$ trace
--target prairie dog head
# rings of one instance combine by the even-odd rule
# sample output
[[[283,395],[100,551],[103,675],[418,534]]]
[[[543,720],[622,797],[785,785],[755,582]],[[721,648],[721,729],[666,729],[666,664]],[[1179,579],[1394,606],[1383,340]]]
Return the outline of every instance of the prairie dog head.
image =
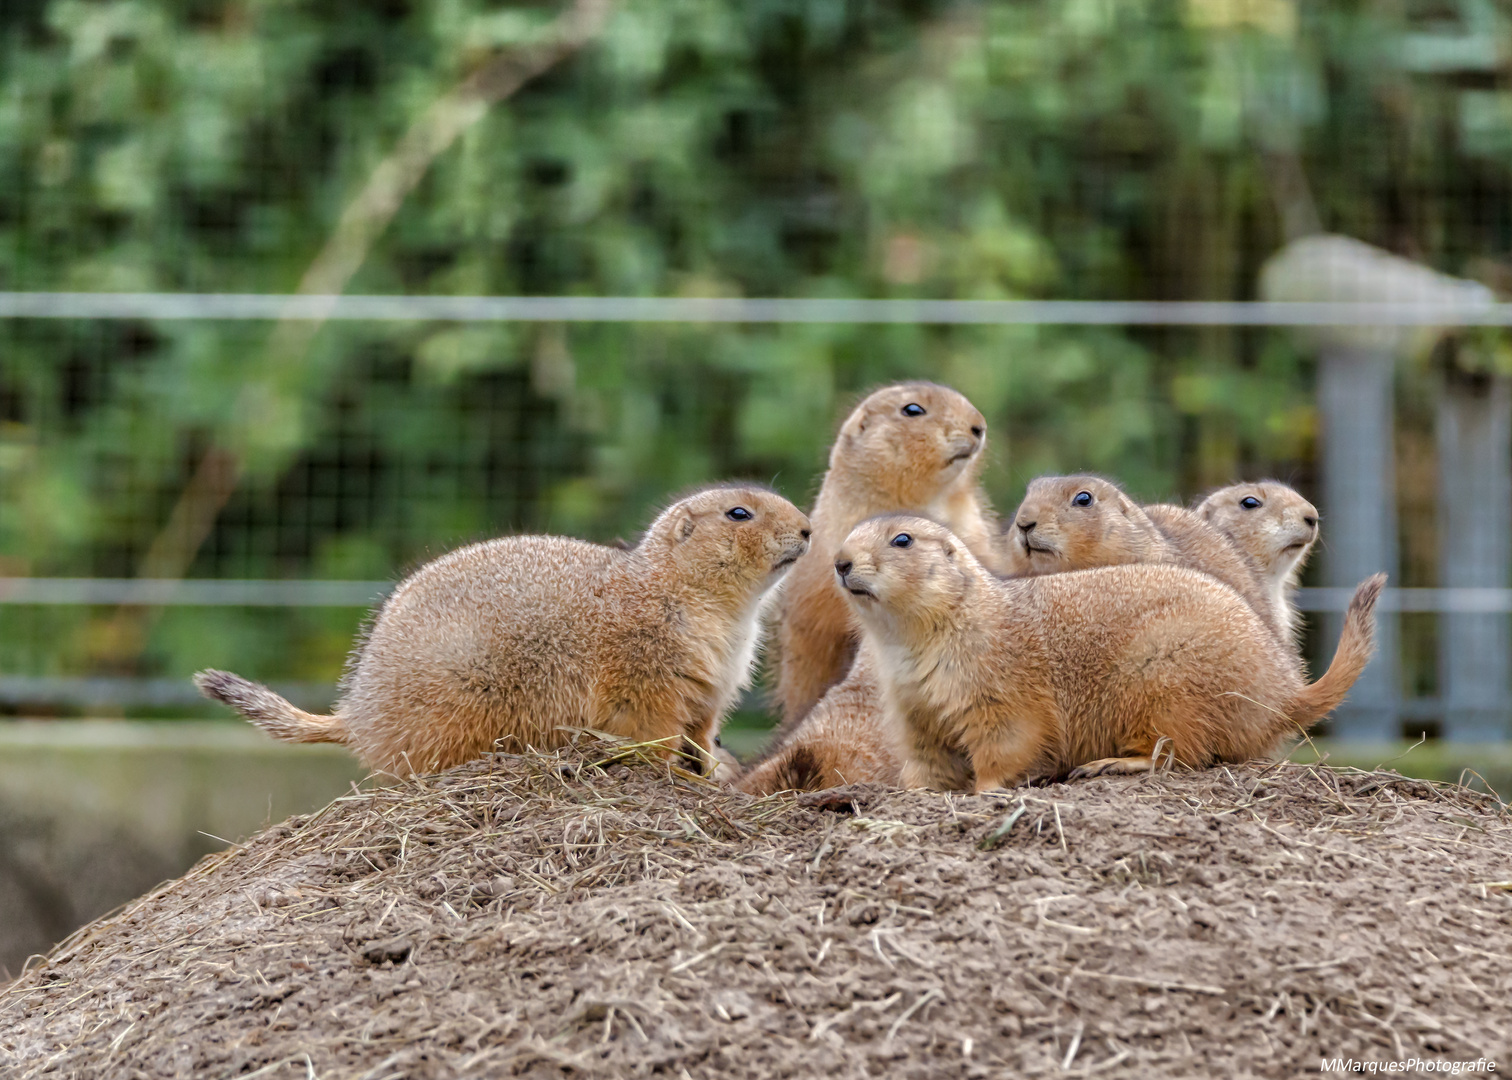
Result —
[[[909,515],[888,515],[867,520],[854,528],[839,548],[834,563],[837,586],[844,592],[862,623],[875,629],[892,630],[891,636],[909,637],[909,627],[916,631],[945,622],[959,607],[968,589],[988,573],[959,539],[949,529],[926,518]]]
[[[684,583],[710,595],[741,603],[773,586],[808,549],[810,529],[808,518],[785,498],[759,485],[731,484],[702,489],[674,503],[653,522],[639,548],[672,569]]]
[[[857,406],[843,424],[830,454],[830,482],[842,485],[847,505],[869,505],[879,510],[925,507],[954,491],[974,488],[983,463],[986,434],[985,418],[963,395],[945,386],[927,382],[909,382],[885,387],[872,393]]]
[[[1158,529],[1138,505],[1114,485],[1093,475],[1039,477],[1031,482],[1009,528],[1009,573],[1033,575],[1148,561],[1163,543]]]
[[[1241,549],[1273,584],[1294,582],[1319,535],[1319,515],[1317,509],[1290,486],[1276,481],[1262,481],[1251,484],[1237,484],[1212,492],[1194,511]]]

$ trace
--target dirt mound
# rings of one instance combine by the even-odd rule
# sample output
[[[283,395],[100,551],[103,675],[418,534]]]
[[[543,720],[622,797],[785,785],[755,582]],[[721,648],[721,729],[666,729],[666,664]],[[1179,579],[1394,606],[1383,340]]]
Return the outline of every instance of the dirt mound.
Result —
[[[585,756],[497,757],[410,785],[351,796],[210,858],[112,918],[88,926],[0,995],[0,1058],[5,1076],[355,1078],[602,1075],[683,1077],[1037,1075],[1289,1077],[1317,1072],[1322,1058],[1490,1060],[1512,1069],[1512,821],[1493,799],[1396,775],[1282,765],[1124,778],[973,797],[864,788],[757,802],[645,761],[610,761],[602,746]]]

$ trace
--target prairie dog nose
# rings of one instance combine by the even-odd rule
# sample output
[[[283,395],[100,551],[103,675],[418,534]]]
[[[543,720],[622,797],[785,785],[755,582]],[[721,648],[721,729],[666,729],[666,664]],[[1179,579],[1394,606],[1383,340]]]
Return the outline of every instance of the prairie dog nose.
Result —
[[[835,562],[834,565],[837,574],[842,578],[846,577],[853,567],[853,561],[841,559]]]
[[[1017,527],[1024,533],[1026,534],[1035,528],[1037,524],[1037,521],[1030,521],[1026,523],[1021,521],[1016,523]]]
[[[1303,521],[1309,528],[1316,529],[1318,524],[1318,517],[1304,514]]]
[[[984,428],[979,425],[971,425],[970,430],[972,436],[980,440],[984,433]]]
[[[800,530],[800,535],[802,539],[809,540],[811,536],[811,529],[805,528]]]

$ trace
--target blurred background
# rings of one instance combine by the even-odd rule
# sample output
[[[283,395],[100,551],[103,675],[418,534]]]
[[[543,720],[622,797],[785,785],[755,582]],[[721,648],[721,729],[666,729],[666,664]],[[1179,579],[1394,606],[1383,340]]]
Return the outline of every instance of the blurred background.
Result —
[[[1308,656],[1326,664],[1345,587],[1382,568],[1394,578],[1381,656],[1331,733],[1376,761],[1403,738],[1433,741],[1395,764],[1438,774],[1506,769],[1512,405],[1503,289],[1512,289],[1512,11],[1490,0],[961,0],[602,0],[508,5],[456,0],[8,0],[0,13],[0,907],[6,971],[74,926],[269,819],[320,805],[362,774],[341,752],[272,746],[195,697],[186,677],[212,665],[276,684],[305,706],[325,708],[369,605],[414,566],[461,543],[518,530],[633,539],[672,491],[715,478],[757,477],[807,507],[837,422],[869,386],[922,375],[964,391],[990,420],[989,495],[1006,516],[1035,474],[1097,470],[1145,501],[1180,500],[1241,478],[1279,477],[1319,504],[1324,539],[1307,574]],[[713,322],[695,302],[643,322],[591,297],[1088,302],[907,312],[855,306],[818,321],[803,307]],[[440,312],[382,298],[582,297],[572,310],[468,303]],[[1350,325],[1284,308],[1288,301],[1380,305]],[[733,742],[754,747],[769,715],[756,695],[733,722]],[[280,313],[290,293],[363,300]]]

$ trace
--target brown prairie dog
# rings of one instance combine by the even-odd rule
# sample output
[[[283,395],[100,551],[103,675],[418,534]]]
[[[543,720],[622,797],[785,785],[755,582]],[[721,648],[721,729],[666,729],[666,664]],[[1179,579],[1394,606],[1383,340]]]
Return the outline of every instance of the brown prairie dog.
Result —
[[[331,717],[306,714],[266,688],[226,672],[203,671],[194,678],[202,692],[231,706],[284,742],[342,742],[369,767],[401,775],[447,768],[492,750],[551,749],[567,740],[561,727],[593,728],[640,741],[660,740],[708,761],[720,723],[751,676],[765,602],[780,579],[808,548],[809,522],[790,502],[760,486],[733,484],[704,489],[673,504],[656,519],[638,545],[627,551],[551,536],[513,536],[462,548],[426,565],[399,586],[381,607],[369,634],[350,659],[338,708]]]
[[[789,738],[742,776],[734,786],[753,795],[767,795],[786,790],[818,790],[850,783],[870,782],[899,786],[902,762],[896,742],[883,722],[880,692],[865,652],[860,654],[843,680],[830,688],[803,718]]]
[[[1141,507],[1115,485],[1099,477],[1084,475],[1038,477],[1031,481],[1010,525],[1007,559],[1008,572],[1019,576],[1054,573],[1124,564],[1173,562],[1176,554],[1172,546]]]
[[[1151,504],[1142,508],[1174,550],[1173,563],[1209,574],[1238,592],[1273,633],[1289,644],[1295,644],[1288,622],[1278,617],[1265,580],[1231,537],[1213,526],[1194,511],[1170,504]]]
[[[1267,755],[1285,735],[1305,729],[1339,705],[1373,651],[1374,607],[1386,577],[1377,574],[1355,590],[1334,662],[1317,682],[1306,683],[1300,660],[1233,591],[1200,571],[1165,565],[1128,565],[1005,580],[991,575],[948,530],[923,518],[890,515],[858,525],[837,553],[835,570],[864,631],[863,653],[876,666],[886,719],[902,746],[904,785],[989,790],[1035,777],[1147,771],[1162,740],[1177,761],[1195,767]]]
[[[1290,486],[1271,479],[1251,484],[1237,484],[1213,492],[1197,506],[1195,513],[1229,539],[1241,552],[1263,584],[1266,604],[1271,613],[1270,619],[1282,629],[1288,641],[1296,642],[1300,627],[1300,617],[1292,601],[1299,577],[1319,534],[1319,515],[1317,509]]]
[[[1232,541],[1195,512],[1164,503],[1140,507],[1114,484],[1093,476],[1040,477],[1031,482],[1011,528],[1010,565],[1014,574],[1030,575],[1142,563],[1185,566],[1213,576],[1240,594],[1279,637],[1291,642],[1287,622],[1276,622],[1269,594],[1256,569]]]
[[[927,381],[886,386],[863,399],[840,428],[813,512],[813,546],[794,568],[780,602],[778,688],[783,717],[779,738],[796,724],[829,687],[841,679],[855,654],[856,632],[844,600],[832,584],[834,551],[857,522],[881,513],[908,510],[944,521],[990,566],[997,562],[995,522],[978,485],[986,438],[985,418],[965,397],[953,390]]]

